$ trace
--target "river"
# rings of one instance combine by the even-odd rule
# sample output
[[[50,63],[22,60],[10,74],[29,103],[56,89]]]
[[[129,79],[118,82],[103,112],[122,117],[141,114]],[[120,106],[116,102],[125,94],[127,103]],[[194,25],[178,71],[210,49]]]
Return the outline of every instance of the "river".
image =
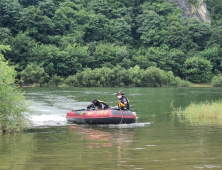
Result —
[[[116,169],[123,170],[146,169],[182,170],[205,169],[222,169],[222,125],[210,122],[196,123],[183,122],[172,115],[171,103],[175,107],[186,107],[189,103],[194,102],[217,100],[221,99],[222,93],[222,88],[23,88],[27,100],[30,104],[30,109],[32,125],[26,132],[13,135],[4,135],[0,136],[0,170],[90,170],[94,169],[97,170]],[[118,90],[122,90],[129,99],[131,106],[131,111],[136,112],[138,119],[137,123],[129,125],[78,125],[67,122],[65,116],[67,112],[73,109],[77,109],[86,108],[94,98],[102,100],[113,107],[117,106],[117,99],[115,95]]]

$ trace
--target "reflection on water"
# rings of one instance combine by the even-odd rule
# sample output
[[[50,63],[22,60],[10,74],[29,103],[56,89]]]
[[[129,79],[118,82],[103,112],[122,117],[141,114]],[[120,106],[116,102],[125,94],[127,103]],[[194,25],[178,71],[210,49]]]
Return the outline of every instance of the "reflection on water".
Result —
[[[86,144],[86,148],[90,148],[107,147],[117,146],[120,148],[121,148],[127,145],[131,142],[135,132],[131,131],[129,132],[125,130],[122,129],[117,131],[117,132],[112,133],[108,131],[108,132],[100,130],[89,128],[79,125],[69,125],[69,127],[70,131],[80,135],[82,140],[87,140],[92,142],[87,145]]]
[[[11,136],[0,138],[0,144],[1,156],[0,169],[34,169],[32,170],[53,169],[84,169],[88,170],[95,169],[164,169],[168,170],[185,169],[205,169],[222,168],[222,154],[221,156],[222,149],[221,145],[222,141],[222,128],[209,126],[194,126],[183,124],[176,122],[156,122],[145,126],[130,128],[126,128],[103,126],[87,126],[79,125],[55,126],[30,129],[25,133],[21,135]]]
[[[8,169],[13,170],[21,170],[26,169],[26,164],[30,158],[33,153],[34,150],[36,149],[35,140],[33,140],[33,136],[28,134],[21,134],[17,135],[4,135],[0,136],[0,170],[4,170]]]

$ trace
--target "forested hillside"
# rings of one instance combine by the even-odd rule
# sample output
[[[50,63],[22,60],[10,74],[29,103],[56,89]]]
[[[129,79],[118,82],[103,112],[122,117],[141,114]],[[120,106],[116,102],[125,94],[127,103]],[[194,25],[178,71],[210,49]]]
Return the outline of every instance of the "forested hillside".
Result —
[[[134,68],[145,70],[149,67],[153,66],[165,71],[172,71],[174,75],[192,82],[209,82],[214,74],[222,73],[222,0],[205,0],[207,7],[210,12],[211,24],[192,18],[184,16],[182,10],[178,8],[176,4],[166,0],[0,0],[0,44],[6,45],[10,45],[11,50],[4,53],[5,58],[9,61],[11,65],[15,65],[20,76],[24,81],[32,83],[38,80],[44,84],[53,81],[65,79],[69,76],[74,75],[83,71],[87,73],[87,69],[103,68],[105,70],[118,68],[128,70]],[[187,0],[194,6],[198,4],[199,0]],[[103,72],[98,73],[102,76]]]

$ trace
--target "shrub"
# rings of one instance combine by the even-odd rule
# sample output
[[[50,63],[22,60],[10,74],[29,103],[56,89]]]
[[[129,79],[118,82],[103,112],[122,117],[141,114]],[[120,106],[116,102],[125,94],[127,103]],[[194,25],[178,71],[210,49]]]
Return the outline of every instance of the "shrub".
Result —
[[[18,88],[16,88],[15,81],[16,72],[15,72],[14,68],[9,66],[8,63],[4,59],[2,54],[0,52],[0,74],[1,72],[0,81],[0,133],[5,133],[18,131],[26,127],[28,122],[28,121],[27,117],[23,114],[29,109],[27,109],[27,105],[23,93],[20,92]],[[0,45],[0,51],[9,49],[8,47]]]
[[[148,68],[143,72],[142,79],[142,85],[146,87],[161,87],[166,84],[166,78],[167,80],[166,72],[158,68],[154,67],[150,67]]]
[[[178,77],[176,77],[174,76],[172,71],[168,71],[167,73],[166,71],[166,86],[172,87],[176,87],[180,85],[181,81],[182,80]]]
[[[69,76],[66,78],[64,82],[69,86],[72,87],[78,87],[79,86],[78,82],[77,77],[76,75],[72,75],[70,76]]]
[[[206,59],[199,57],[191,57],[193,58],[188,58],[184,64],[183,71],[184,77],[185,75],[186,80],[196,83],[205,83],[211,81],[212,75],[212,66],[210,62]]]
[[[128,85],[136,87],[141,86],[141,77],[143,70],[141,70],[139,66],[136,65],[135,67],[132,67],[126,71],[128,71],[128,74],[125,76],[128,77],[128,81],[127,83]]]
[[[63,82],[63,78],[61,77],[56,74],[54,75],[53,75],[49,82],[49,86],[58,86]]]
[[[70,86],[89,87],[121,87],[125,86],[130,87],[161,87],[165,86],[172,87],[185,86],[183,87],[191,86],[186,82],[182,81],[179,77],[175,77],[171,71],[167,72],[158,68],[154,67],[150,67],[145,70],[141,69],[140,68],[140,67],[136,65],[135,67],[131,67],[130,69],[126,69],[122,67],[118,66],[112,69],[104,67],[102,68],[97,68],[92,70],[89,68],[84,69],[84,71],[80,72],[65,79],[65,83]]]
[[[213,87],[221,87],[222,85],[222,76],[220,73],[218,76],[214,76],[211,83],[212,83]]]
[[[46,83],[49,78],[49,75],[46,73],[45,72],[44,68],[41,67],[33,64],[29,64],[20,74],[21,75],[21,79],[24,83],[25,84],[29,85],[30,84],[39,84],[40,87],[42,87],[44,83]]]
[[[181,80],[179,86],[180,87],[190,87],[192,83],[188,82],[190,81]]]

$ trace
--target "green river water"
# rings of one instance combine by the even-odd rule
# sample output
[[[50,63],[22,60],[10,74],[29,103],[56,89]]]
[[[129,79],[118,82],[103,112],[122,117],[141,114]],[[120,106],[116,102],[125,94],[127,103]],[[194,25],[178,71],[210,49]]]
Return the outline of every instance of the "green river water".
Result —
[[[0,170],[95,170],[105,170],[109,169],[128,170],[140,169],[149,170],[176,170],[211,169],[222,169],[222,125],[209,122],[201,123],[193,123],[183,122],[172,115],[171,103],[173,102],[174,107],[186,107],[192,102],[208,101],[221,99],[222,95],[222,88],[24,88],[26,99],[32,104],[30,107],[32,114],[31,119],[32,125],[26,132],[14,135],[0,135]],[[87,125],[78,125],[67,122],[65,117],[67,112],[73,109],[78,109],[85,108],[89,105],[93,98],[97,98],[106,102],[113,107],[117,106],[117,99],[115,94],[118,90],[122,90],[129,99],[131,106],[131,111],[136,112],[138,119],[137,123],[129,125],[95,125],[91,126]]]

